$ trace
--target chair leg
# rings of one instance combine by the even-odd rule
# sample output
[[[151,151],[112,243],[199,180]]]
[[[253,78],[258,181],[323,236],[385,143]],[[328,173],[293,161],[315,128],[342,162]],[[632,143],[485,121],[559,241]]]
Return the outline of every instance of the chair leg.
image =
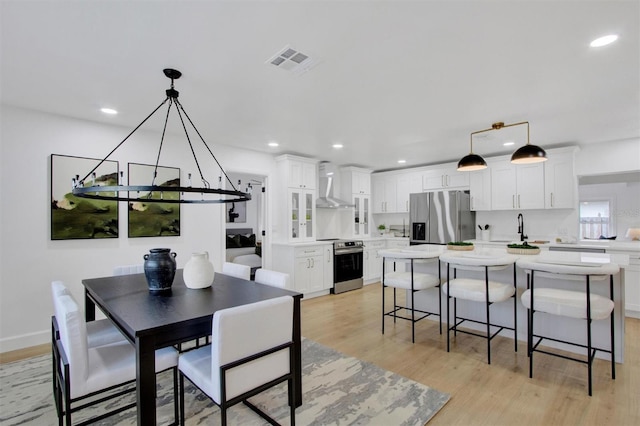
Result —
[[[178,424],[184,425],[185,423],[185,415],[184,392],[184,376],[181,371],[179,373],[179,411],[180,423]]]
[[[174,408],[174,420],[176,425],[180,424],[179,421],[179,406],[178,383],[178,371],[177,367],[173,367],[172,371],[173,375],[173,386],[174,392],[173,390]]]

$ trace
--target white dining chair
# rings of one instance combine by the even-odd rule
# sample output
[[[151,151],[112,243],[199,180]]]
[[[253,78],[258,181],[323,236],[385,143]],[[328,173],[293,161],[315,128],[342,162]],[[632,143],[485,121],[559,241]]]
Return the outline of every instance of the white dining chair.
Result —
[[[54,397],[59,423],[62,424],[63,418],[68,426],[72,425],[72,414],[87,407],[135,391],[135,386],[112,393],[96,400],[94,396],[105,391],[111,391],[116,387],[136,381],[136,359],[135,348],[127,341],[92,347],[88,347],[86,324],[81,309],[70,295],[59,296],[57,315],[52,317],[54,381]],[[172,369],[174,380],[174,414],[176,423],[178,418],[177,396],[177,368],[178,352],[171,347],[156,350],[156,372]],[[136,406],[136,401],[101,414],[89,421],[96,421]]]
[[[94,347],[119,342],[126,341],[126,339],[120,331],[110,320],[105,318],[87,322],[86,325],[86,331],[88,347]],[[54,315],[59,318],[60,308],[60,298],[65,295],[73,297],[71,293],[62,281],[52,281],[51,286],[52,296],[54,308]]]
[[[144,264],[134,264],[132,265],[123,265],[114,267],[113,272],[114,276],[126,275],[131,274],[144,273]]]
[[[249,280],[251,275],[251,269],[249,266],[230,262],[223,262],[222,273],[228,275]]]
[[[288,381],[288,401],[293,402],[295,393],[293,343],[293,299],[290,295],[217,311],[213,316],[212,325],[213,334],[216,338],[209,347],[204,347],[180,354],[178,366],[180,379],[180,424],[184,424],[185,414],[184,389],[184,380],[185,376],[220,407],[221,421],[222,426],[227,425],[227,409],[236,404],[242,402],[271,424],[278,424],[269,416],[246,399],[285,381]],[[295,425],[295,404],[291,403],[290,408],[291,425]]]
[[[255,282],[276,287],[285,289],[288,288],[290,278],[289,274],[277,271],[261,268],[256,271],[255,276]]]

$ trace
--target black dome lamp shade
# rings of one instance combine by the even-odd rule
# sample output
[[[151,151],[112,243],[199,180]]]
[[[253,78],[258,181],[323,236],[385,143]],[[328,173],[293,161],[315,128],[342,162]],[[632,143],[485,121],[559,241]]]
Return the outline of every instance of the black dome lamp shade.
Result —
[[[467,155],[462,158],[458,163],[457,170],[460,171],[472,171],[481,170],[487,168],[487,164],[485,160],[480,156],[471,152]]]
[[[251,194],[236,189],[221,165],[186,112],[178,99],[179,93],[174,87],[174,80],[178,79],[183,75],[180,71],[173,69],[163,69],[165,76],[171,80],[171,86],[166,91],[166,99],[157,107],[114,148],[90,171],[81,179],[74,179],[72,193],[78,197],[114,201],[138,201],[148,203],[156,202],[180,204],[187,203],[199,204],[206,203],[231,203],[251,200]],[[153,162],[155,166],[153,176],[149,185],[123,185],[123,181],[118,185],[101,186],[95,184],[94,179],[87,181],[90,176],[95,176],[94,172],[150,118],[163,106],[168,103],[168,107],[157,154]],[[198,187],[191,185],[191,173],[188,173],[187,186],[161,186],[155,184],[156,176],[168,122],[171,110],[174,105],[185,133],[187,143],[194,160],[202,185]],[[218,188],[211,188],[210,184],[204,177],[201,164],[198,159],[187,128],[187,123],[193,129],[219,169]],[[223,174],[231,189],[222,189],[222,178]],[[153,193],[159,193],[161,197],[153,197]],[[206,169],[211,170],[216,168],[208,165]],[[91,182],[91,186],[86,186],[84,182]],[[172,195],[165,198],[164,194]]]
[[[547,160],[546,153],[541,147],[527,143],[527,144],[521,147],[514,152],[511,158],[511,163],[516,164],[528,164],[533,163],[542,162]]]

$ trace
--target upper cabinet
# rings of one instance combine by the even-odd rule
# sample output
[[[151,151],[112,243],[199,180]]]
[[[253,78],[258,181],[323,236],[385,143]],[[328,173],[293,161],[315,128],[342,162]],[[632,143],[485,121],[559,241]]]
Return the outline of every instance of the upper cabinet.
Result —
[[[342,190],[341,194],[343,198],[351,200],[355,206],[351,211],[351,224],[352,222],[351,232],[354,237],[368,237],[370,234],[371,194],[371,170],[354,167],[341,168],[341,180]]]
[[[371,170],[354,167],[346,167],[341,169],[342,189],[342,194],[346,199],[348,194],[371,194]]]
[[[397,175],[373,174],[372,177],[373,196],[372,213],[396,213],[397,191],[396,187],[397,183]]]
[[[508,157],[505,157],[503,161],[495,161],[490,165],[491,173],[491,200],[492,210],[511,210],[534,209],[543,209],[545,205],[544,200],[544,163],[538,163],[518,165],[511,164]]]
[[[549,156],[548,160],[544,163],[545,189],[545,208],[550,209],[576,208],[575,204],[577,187],[577,181],[574,172],[574,149],[569,152],[555,153]]]
[[[409,213],[409,204],[410,194],[423,192],[423,172],[410,172],[408,173],[404,173],[397,175],[396,188],[396,211],[399,213]]]
[[[287,164],[288,175],[287,180],[289,188],[312,189],[316,189],[317,171],[317,162],[314,160],[293,156],[285,155],[278,158],[284,158]]]
[[[315,204],[317,196],[316,183],[316,160],[290,155],[283,155],[276,158],[278,170],[278,187],[274,189],[273,193],[275,197],[276,215],[274,234],[274,240],[291,242],[314,241],[316,233]]]
[[[469,187],[469,172],[460,172],[456,170],[457,165],[453,163],[445,165],[446,167],[428,170],[423,173],[423,191],[445,190],[468,189]]]
[[[491,166],[488,168],[477,171],[470,172],[469,186],[470,192],[470,207],[472,211],[489,211],[492,209],[491,202]]]

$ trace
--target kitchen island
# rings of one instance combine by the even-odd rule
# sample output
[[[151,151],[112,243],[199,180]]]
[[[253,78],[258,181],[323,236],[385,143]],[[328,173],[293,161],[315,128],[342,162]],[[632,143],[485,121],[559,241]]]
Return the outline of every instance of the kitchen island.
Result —
[[[616,339],[616,361],[620,363],[624,362],[625,278],[625,270],[629,265],[629,255],[611,253],[613,254],[589,254],[594,262],[610,262],[619,265],[621,271],[614,276],[614,323]],[[540,315],[535,327],[542,333],[563,340],[586,342],[584,321],[578,319]],[[532,260],[554,261],[560,263],[580,262],[584,254],[548,251],[544,251],[537,255],[513,255],[519,257],[525,257]],[[584,291],[584,281],[570,280],[536,276],[537,287],[551,286],[564,289]],[[439,289],[429,289],[414,294],[416,308],[428,311],[437,310],[438,296],[433,293]],[[513,306],[509,304],[494,304],[491,308],[492,323],[510,325],[513,321]],[[463,300],[458,300],[458,311],[470,318],[483,321],[486,314],[483,306]],[[609,321],[593,321],[594,345],[609,347]],[[473,251],[460,252],[460,256],[475,256],[480,259],[483,257],[504,256],[507,248],[487,248],[475,247]],[[517,305],[518,329],[517,339],[526,342],[527,338],[526,331],[526,310],[520,301]],[[446,264],[440,261],[440,265],[416,264],[415,271],[436,274],[440,266],[443,279],[446,279]],[[490,272],[490,280],[512,284],[513,280],[513,270],[506,269],[501,271]],[[520,268],[516,268],[516,283],[518,300],[527,287],[526,272]],[[447,249],[443,246],[422,245],[410,247],[406,250],[433,250],[441,253]],[[608,297],[609,293],[609,285],[592,284],[592,292]],[[479,278],[478,271],[457,270],[458,277]],[[580,353],[572,346],[554,342],[547,345],[569,351]],[[503,335],[513,337],[513,332],[506,330]],[[446,312],[446,305],[443,305],[442,312]],[[475,328],[472,323],[468,328]],[[607,358],[598,353],[599,357]],[[444,297],[442,303],[447,303]]]

